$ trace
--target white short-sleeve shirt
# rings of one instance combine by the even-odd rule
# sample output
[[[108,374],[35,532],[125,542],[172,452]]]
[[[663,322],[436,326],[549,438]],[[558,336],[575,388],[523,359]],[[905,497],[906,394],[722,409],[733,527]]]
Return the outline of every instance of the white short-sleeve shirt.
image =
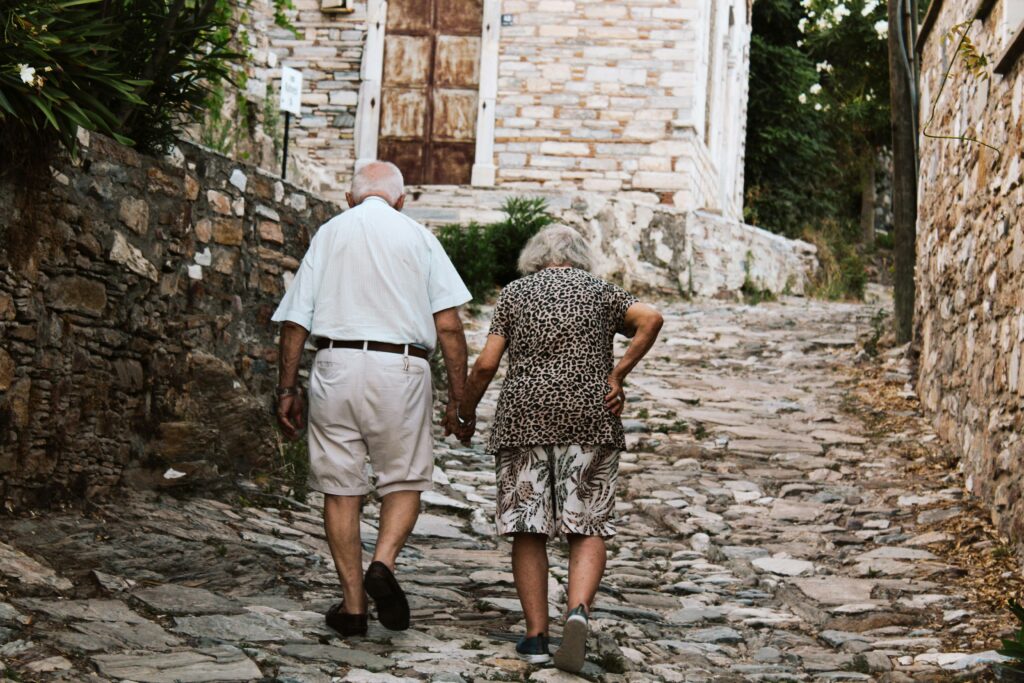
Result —
[[[296,274],[272,319],[277,322],[290,321],[302,326],[314,336],[338,340],[373,341],[419,345],[432,350],[436,341],[433,313],[467,303],[471,296],[438,240],[425,227],[391,207],[381,198],[369,197],[360,204],[325,223],[315,234]]]

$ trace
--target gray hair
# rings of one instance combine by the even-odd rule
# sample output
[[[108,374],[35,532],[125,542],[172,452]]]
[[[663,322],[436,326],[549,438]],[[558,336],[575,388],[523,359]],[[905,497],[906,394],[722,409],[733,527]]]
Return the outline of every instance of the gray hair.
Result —
[[[394,205],[404,193],[404,181],[401,171],[395,164],[385,161],[373,161],[358,169],[353,177],[350,191],[354,201],[358,204],[371,195],[383,195],[390,205]]]
[[[566,264],[589,272],[592,267],[592,256],[590,248],[579,232],[567,225],[556,224],[543,229],[529,240],[521,252],[517,264],[519,272],[523,275],[528,275],[547,267]]]

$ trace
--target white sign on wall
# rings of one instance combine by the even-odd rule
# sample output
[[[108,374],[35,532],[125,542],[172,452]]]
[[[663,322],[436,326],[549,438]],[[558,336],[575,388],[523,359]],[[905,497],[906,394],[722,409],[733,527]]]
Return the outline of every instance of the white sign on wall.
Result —
[[[282,75],[280,97],[280,110],[299,116],[301,111],[302,72],[296,69],[286,66],[282,66]]]

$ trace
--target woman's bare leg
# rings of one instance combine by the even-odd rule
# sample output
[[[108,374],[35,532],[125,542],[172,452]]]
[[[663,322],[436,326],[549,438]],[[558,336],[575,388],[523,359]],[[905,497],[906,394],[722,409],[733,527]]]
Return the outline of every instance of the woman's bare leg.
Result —
[[[512,554],[512,568],[516,588],[525,616],[527,631],[526,635],[530,637],[548,633],[548,560],[546,551],[547,535],[521,533],[514,535]]]
[[[571,611],[582,603],[588,612],[595,597],[604,572],[606,561],[606,550],[605,541],[603,537],[572,534],[568,536],[570,553],[567,604],[567,609]]]

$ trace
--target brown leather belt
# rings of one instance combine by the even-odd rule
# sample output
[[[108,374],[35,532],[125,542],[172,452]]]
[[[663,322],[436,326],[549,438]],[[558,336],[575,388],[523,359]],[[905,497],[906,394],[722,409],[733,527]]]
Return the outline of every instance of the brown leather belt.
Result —
[[[365,348],[370,351],[392,353],[405,355],[406,345],[371,341],[352,341],[334,340],[326,338],[318,338],[316,342],[317,351],[329,348],[363,349],[365,343]],[[408,355],[429,360],[429,352],[417,346],[408,345]]]

